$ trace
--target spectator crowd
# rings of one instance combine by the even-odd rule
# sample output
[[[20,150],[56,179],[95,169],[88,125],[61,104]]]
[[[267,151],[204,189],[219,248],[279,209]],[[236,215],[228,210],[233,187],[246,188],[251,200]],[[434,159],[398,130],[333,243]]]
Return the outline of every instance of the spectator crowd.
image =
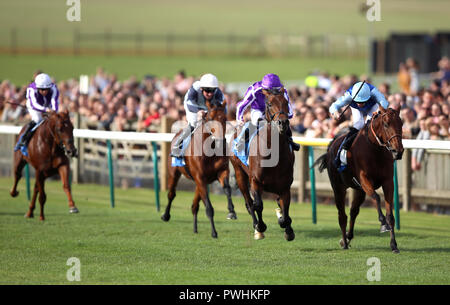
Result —
[[[187,75],[182,70],[171,79],[147,75],[142,80],[132,77],[124,81],[119,81],[117,75],[106,73],[102,68],[98,68],[95,75],[91,76],[87,88],[80,94],[80,84],[76,79],[58,81],[57,85],[60,92],[60,109],[67,109],[72,115],[79,112],[82,126],[93,129],[120,131],[132,131],[157,132],[161,123],[161,117],[166,116],[174,120],[186,121],[183,103],[184,96],[197,77]],[[419,67],[417,61],[411,58],[400,64],[397,76],[397,84],[384,83],[375,84],[388,100],[391,108],[398,110],[403,121],[403,137],[407,139],[419,139],[450,140],[450,61],[446,56],[439,61],[438,72],[431,74],[431,81],[422,87],[419,77]],[[304,85],[291,86],[287,88],[294,110],[294,116],[290,123],[295,134],[307,137],[332,138],[350,125],[350,110],[346,113],[344,119],[339,122],[330,119],[329,106],[355,82],[364,80],[373,83],[367,76],[348,75],[342,76],[325,73],[317,73],[309,76]],[[23,124],[30,119],[25,108],[17,105],[26,105],[26,86],[19,87],[5,80],[0,83],[0,113],[1,123]],[[230,122],[235,120],[236,103],[241,99],[244,92],[228,92],[222,84],[221,88],[228,103],[228,114]],[[415,170],[420,169],[420,150],[413,158],[412,165]],[[390,88],[394,85],[399,88],[394,93]],[[36,70],[35,75],[41,72]]]

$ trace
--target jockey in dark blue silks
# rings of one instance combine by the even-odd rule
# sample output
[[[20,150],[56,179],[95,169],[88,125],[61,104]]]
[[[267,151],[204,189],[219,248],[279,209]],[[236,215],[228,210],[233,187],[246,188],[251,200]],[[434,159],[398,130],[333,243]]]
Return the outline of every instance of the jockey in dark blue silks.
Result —
[[[385,109],[388,109],[389,104],[383,94],[374,86],[367,83],[357,82],[345,92],[346,93],[330,106],[329,111],[335,119],[339,119],[339,111],[341,108],[350,104],[352,115],[353,126],[351,127],[349,132],[341,145],[341,149],[338,153],[334,161],[335,166],[339,171],[343,171],[346,167],[347,163],[346,155],[348,150],[351,146],[356,135],[360,129],[364,126],[367,121],[371,119],[374,112],[378,111],[379,105]]]
[[[53,111],[58,112],[59,102],[59,92],[56,86],[48,75],[44,73],[41,73],[36,76],[34,81],[27,87],[26,96],[27,100],[26,105],[32,120],[27,125],[21,140],[16,146],[16,150],[22,147],[26,147],[32,135],[33,128],[43,120],[43,113]]]
[[[195,128],[197,124],[201,119],[202,115],[208,110],[206,104],[207,100],[211,104],[222,104],[224,100],[224,96],[222,92],[219,88],[219,83],[217,77],[212,74],[206,74],[201,77],[199,81],[194,82],[191,88],[187,92],[184,98],[184,106],[186,113],[186,118],[188,122],[188,126],[182,131],[174,143],[171,155],[174,157],[181,157],[182,153],[182,144],[185,139],[190,136],[190,135]]]

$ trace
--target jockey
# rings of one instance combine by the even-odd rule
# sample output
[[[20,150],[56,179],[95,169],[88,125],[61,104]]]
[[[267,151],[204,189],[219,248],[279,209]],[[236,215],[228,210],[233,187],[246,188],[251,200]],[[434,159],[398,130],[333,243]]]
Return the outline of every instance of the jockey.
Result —
[[[242,101],[237,103],[236,118],[237,122],[241,125],[244,125],[243,118],[244,113],[249,106],[251,106],[251,124],[249,124],[248,129],[244,132],[250,134],[250,130],[254,130],[257,128],[259,120],[264,120],[265,108],[266,108],[265,101],[265,96],[262,92],[263,89],[276,93],[279,93],[284,87],[277,75],[272,73],[264,76],[262,80],[255,83],[248,88]],[[289,125],[287,132],[288,137],[292,148],[297,151],[300,149],[300,145],[292,141],[292,132]],[[288,101],[289,109],[288,119],[293,118],[293,113],[291,105],[289,101],[289,97],[285,89],[284,94],[285,99]],[[246,136],[244,135],[239,140],[236,147],[239,150],[243,149],[246,141]]]
[[[339,119],[339,110],[349,104],[352,112],[352,118],[353,124],[341,145],[342,149],[337,155],[334,161],[335,166],[340,172],[346,168],[346,154],[358,132],[365,124],[365,123],[371,119],[374,112],[378,111],[379,105],[385,109],[388,109],[389,104],[383,94],[374,86],[370,84],[361,82],[357,82],[344,93],[344,95],[339,98],[330,106],[329,110],[335,120]]]
[[[190,135],[207,110],[206,102],[213,104],[222,104],[224,100],[224,95],[219,88],[219,83],[217,77],[212,74],[206,74],[201,77],[199,81],[194,82],[187,92],[184,98],[184,106],[186,113],[186,118],[188,122],[188,126],[182,131],[174,143],[171,155],[174,157],[181,157],[182,153],[182,144],[185,139],[190,136]]]
[[[59,92],[56,86],[48,75],[44,73],[36,75],[35,81],[28,86],[26,93],[27,102],[26,103],[27,108],[32,120],[26,126],[26,128],[20,142],[17,147],[23,146],[26,147],[32,135],[31,131],[35,126],[43,120],[43,114],[52,111],[58,112],[59,96]]]

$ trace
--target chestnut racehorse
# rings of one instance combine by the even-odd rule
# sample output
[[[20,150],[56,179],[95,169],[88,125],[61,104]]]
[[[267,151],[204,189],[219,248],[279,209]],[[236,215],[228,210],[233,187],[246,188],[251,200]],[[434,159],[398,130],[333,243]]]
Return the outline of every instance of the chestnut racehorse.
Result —
[[[339,216],[339,223],[343,236],[340,242],[343,249],[348,249],[349,244],[354,236],[354,225],[361,206],[365,199],[366,194],[376,200],[379,219],[381,223],[381,232],[390,231],[390,247],[394,253],[398,253],[394,230],[395,222],[393,211],[393,195],[394,191],[393,172],[393,161],[401,159],[404,149],[402,143],[402,122],[397,111],[390,108],[386,110],[381,107],[378,112],[359,132],[347,153],[347,169],[340,173],[332,163],[345,135],[336,137],[329,145],[326,153],[317,159],[313,166],[320,164],[319,169],[321,173],[326,167],[334,193],[335,201]],[[355,190],[355,195],[350,210],[350,228],[346,234],[347,218],[345,211],[345,200],[346,190],[349,186]],[[379,195],[374,191],[382,186],[385,200],[386,218],[382,213]]]
[[[262,196],[264,191],[270,192],[278,195],[277,202],[281,210],[281,215],[278,219],[279,226],[285,229],[285,236],[286,240],[290,241],[294,239],[295,235],[291,225],[291,219],[289,216],[289,209],[291,197],[290,192],[290,188],[293,181],[293,169],[295,157],[288,140],[286,133],[289,127],[289,122],[288,118],[289,108],[288,102],[284,97],[284,89],[277,94],[272,93],[266,90],[261,90],[266,97],[265,121],[260,121],[264,126],[259,129],[258,133],[250,144],[249,151],[248,167],[240,161],[238,157],[234,155],[230,158],[234,168],[236,176],[236,181],[241,192],[244,196],[246,207],[253,220],[253,227],[255,230],[255,239],[260,239],[264,238],[264,233],[267,227],[262,218],[263,205]],[[233,137],[236,138],[238,133],[236,132]],[[250,191],[253,198],[250,195]]]
[[[23,167],[28,163],[34,167],[36,178],[33,195],[28,211],[25,216],[28,218],[34,217],[35,201],[39,193],[40,213],[40,220],[44,220],[44,205],[46,201],[46,195],[44,187],[45,179],[59,173],[63,184],[63,188],[68,198],[70,213],[78,213],[78,210],[73,201],[69,181],[70,163],[66,153],[71,157],[77,157],[77,151],[74,145],[73,132],[73,127],[67,110],[59,113],[53,112],[45,117],[44,121],[36,130],[28,145],[28,157],[24,156],[19,149],[14,154],[14,184],[10,194],[13,197],[18,196],[17,185],[22,175]],[[19,137],[23,132],[25,128],[22,128]]]
[[[206,208],[206,214],[210,221],[213,238],[217,238],[217,234],[214,223],[214,210],[209,198],[208,189],[208,185],[216,180],[220,182],[227,197],[229,213],[227,219],[236,219],[236,215],[232,201],[231,194],[231,188],[229,184],[229,158],[226,150],[227,148],[225,136],[226,124],[226,100],[221,104],[212,105],[207,102],[208,111],[201,124],[193,133],[189,144],[185,151],[185,166],[179,166],[173,167],[169,157],[168,172],[168,204],[161,218],[165,221],[169,221],[171,205],[176,195],[176,186],[182,174],[189,179],[194,181],[196,185],[194,198],[191,209],[193,216],[194,227],[193,228],[194,233],[198,233],[197,226],[197,216],[199,208],[199,201],[202,200]],[[214,146],[214,151],[207,151],[207,140],[211,146]],[[172,147],[179,132],[172,141]]]

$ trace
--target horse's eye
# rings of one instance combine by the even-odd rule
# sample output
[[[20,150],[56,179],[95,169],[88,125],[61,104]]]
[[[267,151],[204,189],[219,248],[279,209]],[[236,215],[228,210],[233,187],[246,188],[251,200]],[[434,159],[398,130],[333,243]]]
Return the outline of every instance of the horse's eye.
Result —
[[[386,123],[384,123],[384,127],[387,128],[390,126]]]

